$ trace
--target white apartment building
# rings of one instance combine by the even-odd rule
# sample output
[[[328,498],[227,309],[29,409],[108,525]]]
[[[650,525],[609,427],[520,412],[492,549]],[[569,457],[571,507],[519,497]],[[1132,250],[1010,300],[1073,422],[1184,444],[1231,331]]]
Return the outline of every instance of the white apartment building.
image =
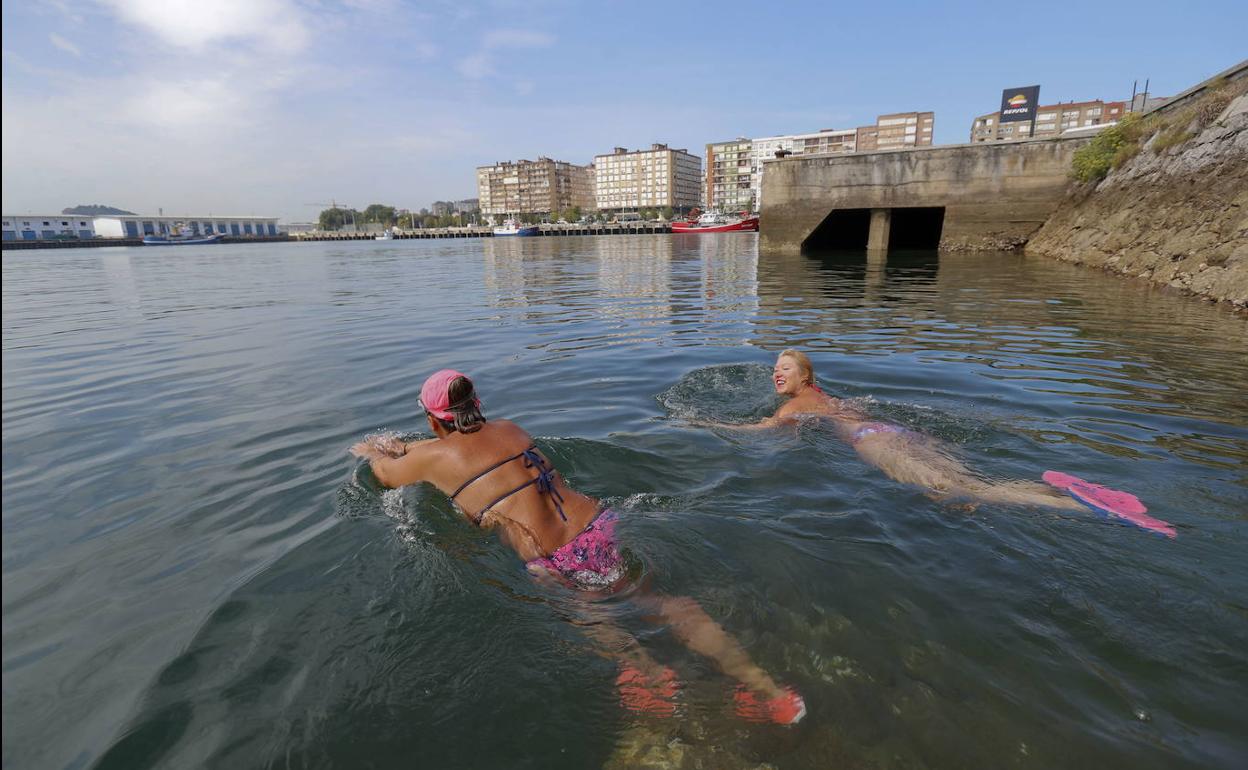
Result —
[[[751,181],[751,195],[756,208],[761,207],[762,180],[765,161],[775,159],[777,151],[781,151],[796,155],[801,154],[811,155],[816,154],[855,152],[858,131],[854,129],[825,129],[817,132],[802,134],[768,137],[753,140],[753,173]]]
[[[96,236],[94,218],[89,216],[60,214],[48,215],[26,214],[28,215],[3,215],[3,241],[22,240],[74,239],[90,239]]]
[[[737,140],[707,144],[707,173],[704,190],[708,207],[720,210],[761,208],[762,181],[766,162],[776,159],[777,153],[797,155],[833,154],[930,146],[933,142],[934,112],[909,112],[879,115],[875,124],[854,129],[823,129],[817,132]],[[741,156],[747,146],[750,160],[747,164]]]
[[[676,210],[685,210],[701,204],[702,161],[700,157],[691,155],[685,149],[671,149],[665,144],[656,143],[648,150],[629,151],[625,148],[617,147],[612,154],[596,156],[593,164],[597,207],[601,210],[616,211],[669,207]]]

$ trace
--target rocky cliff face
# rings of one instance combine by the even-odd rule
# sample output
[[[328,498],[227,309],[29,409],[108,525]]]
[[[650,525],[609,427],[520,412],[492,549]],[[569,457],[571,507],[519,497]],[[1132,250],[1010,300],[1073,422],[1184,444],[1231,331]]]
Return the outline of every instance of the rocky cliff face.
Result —
[[[1248,309],[1248,95],[1240,94],[1215,119],[1188,141],[1156,153],[1158,134],[1152,137],[1140,153],[1094,185],[1074,186],[1069,195],[1026,246],[1026,252],[1098,267]]]

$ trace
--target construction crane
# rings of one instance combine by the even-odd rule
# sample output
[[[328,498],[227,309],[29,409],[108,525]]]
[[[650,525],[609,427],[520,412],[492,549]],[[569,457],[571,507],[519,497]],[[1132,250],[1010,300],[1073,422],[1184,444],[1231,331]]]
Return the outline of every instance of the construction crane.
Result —
[[[333,198],[330,203],[313,203],[303,204],[306,206],[312,206],[324,208],[327,207],[334,210],[341,209],[349,213],[351,218],[350,227],[350,232],[356,232],[356,223],[354,217],[354,210],[348,207],[339,206]]]

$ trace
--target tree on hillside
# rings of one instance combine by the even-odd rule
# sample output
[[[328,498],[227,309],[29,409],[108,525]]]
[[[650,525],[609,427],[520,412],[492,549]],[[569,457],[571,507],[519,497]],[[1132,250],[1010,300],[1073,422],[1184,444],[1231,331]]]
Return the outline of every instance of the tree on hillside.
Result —
[[[360,221],[360,214],[353,209],[335,208],[322,210],[319,217],[318,224],[319,229],[325,231],[342,229],[345,224],[350,223],[354,223]]]
[[[67,215],[86,216],[115,215],[135,215],[133,212],[101,204],[90,204],[86,205],[81,205],[63,209],[61,213]]]
[[[381,204],[370,204],[364,211],[362,217],[362,221],[368,223],[375,223],[384,225],[388,227],[394,225],[396,221],[396,211],[394,207]]]

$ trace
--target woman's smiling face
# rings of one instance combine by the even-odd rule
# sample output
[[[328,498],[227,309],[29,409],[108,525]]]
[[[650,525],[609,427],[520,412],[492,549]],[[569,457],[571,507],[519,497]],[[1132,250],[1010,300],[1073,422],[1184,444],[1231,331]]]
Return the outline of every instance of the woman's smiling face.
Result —
[[[773,370],[773,382],[777,393],[783,395],[796,395],[806,383],[806,376],[798,362],[790,356],[781,355],[777,360]]]

